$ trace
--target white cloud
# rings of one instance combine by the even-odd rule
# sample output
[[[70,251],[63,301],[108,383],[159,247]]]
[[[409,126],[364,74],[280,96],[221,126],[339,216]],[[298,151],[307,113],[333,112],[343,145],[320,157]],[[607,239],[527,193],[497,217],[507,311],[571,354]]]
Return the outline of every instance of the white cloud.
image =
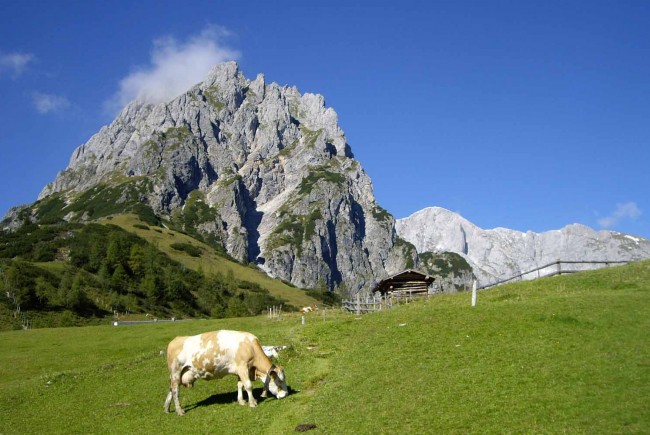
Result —
[[[598,220],[599,225],[604,228],[610,228],[618,224],[621,220],[630,219],[634,220],[639,217],[642,213],[635,202],[627,202],[625,203],[617,204],[616,210],[610,215],[605,217]]]
[[[62,96],[37,92],[33,92],[32,96],[32,100],[36,109],[39,113],[44,114],[55,112],[59,112],[69,107],[70,103],[68,99]]]
[[[16,77],[22,73],[28,64],[34,60],[34,55],[27,53],[17,53],[0,54],[0,75],[5,72],[9,72],[13,77]]]
[[[106,107],[113,112],[120,109],[133,100],[137,99],[149,103],[159,103],[167,101],[181,94],[197,83],[205,79],[210,69],[216,64],[239,58],[240,53],[225,46],[222,41],[229,34],[225,29],[215,26],[209,26],[200,33],[191,37],[186,42],[179,42],[173,37],[169,36],[155,40],[149,66],[138,68],[120,81],[119,89],[115,95],[107,102]]]

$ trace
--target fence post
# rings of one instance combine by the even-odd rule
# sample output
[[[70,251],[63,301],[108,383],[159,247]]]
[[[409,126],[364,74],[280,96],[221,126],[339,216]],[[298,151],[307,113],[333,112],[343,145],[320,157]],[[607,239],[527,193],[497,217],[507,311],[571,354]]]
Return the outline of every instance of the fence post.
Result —
[[[356,308],[356,314],[359,315],[361,314],[360,297],[359,293],[357,293],[356,298],[356,303],[357,301]]]
[[[476,306],[477,298],[477,282],[475,279],[473,282],[472,292],[472,296],[471,303],[472,307],[474,307]]]

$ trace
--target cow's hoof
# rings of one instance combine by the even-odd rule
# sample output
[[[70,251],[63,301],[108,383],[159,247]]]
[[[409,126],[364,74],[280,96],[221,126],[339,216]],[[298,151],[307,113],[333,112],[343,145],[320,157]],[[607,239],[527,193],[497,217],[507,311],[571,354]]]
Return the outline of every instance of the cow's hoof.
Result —
[[[247,404],[247,402],[243,400],[237,402],[242,406],[246,406]]]
[[[249,402],[249,407],[253,408],[257,406],[257,402]]]
[[[182,416],[186,413],[185,412],[181,410],[177,410],[176,413],[177,415]]]

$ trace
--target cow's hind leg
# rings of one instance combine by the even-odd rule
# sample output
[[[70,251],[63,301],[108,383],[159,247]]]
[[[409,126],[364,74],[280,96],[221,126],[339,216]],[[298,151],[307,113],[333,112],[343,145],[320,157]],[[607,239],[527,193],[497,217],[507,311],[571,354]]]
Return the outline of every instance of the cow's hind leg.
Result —
[[[180,415],[184,415],[184,411],[182,409],[180,404],[179,395],[180,373],[176,374],[177,373],[170,375],[170,386],[165,402],[163,409],[164,412],[168,413],[172,398],[174,402],[175,410],[176,414]]]
[[[178,384],[176,384],[172,391],[173,395],[174,402],[176,414],[181,416],[185,414],[180,404],[179,395],[179,388]]]
[[[164,405],[163,410],[165,413],[169,413],[169,410],[173,395],[172,390],[170,387]]]
[[[175,411],[178,415],[184,415],[184,411],[182,409],[180,405],[179,396],[179,388],[177,383],[175,386],[170,387],[163,408],[164,413],[169,413],[169,410],[172,399],[172,397],[174,401]]]

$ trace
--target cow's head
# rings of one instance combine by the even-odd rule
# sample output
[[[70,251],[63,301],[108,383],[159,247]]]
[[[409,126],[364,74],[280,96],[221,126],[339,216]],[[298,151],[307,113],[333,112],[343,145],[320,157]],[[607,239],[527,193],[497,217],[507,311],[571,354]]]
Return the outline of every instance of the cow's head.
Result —
[[[269,371],[265,380],[265,386],[268,391],[278,399],[282,399],[288,395],[288,387],[287,387],[285,374],[282,367],[277,367],[273,365]]]

